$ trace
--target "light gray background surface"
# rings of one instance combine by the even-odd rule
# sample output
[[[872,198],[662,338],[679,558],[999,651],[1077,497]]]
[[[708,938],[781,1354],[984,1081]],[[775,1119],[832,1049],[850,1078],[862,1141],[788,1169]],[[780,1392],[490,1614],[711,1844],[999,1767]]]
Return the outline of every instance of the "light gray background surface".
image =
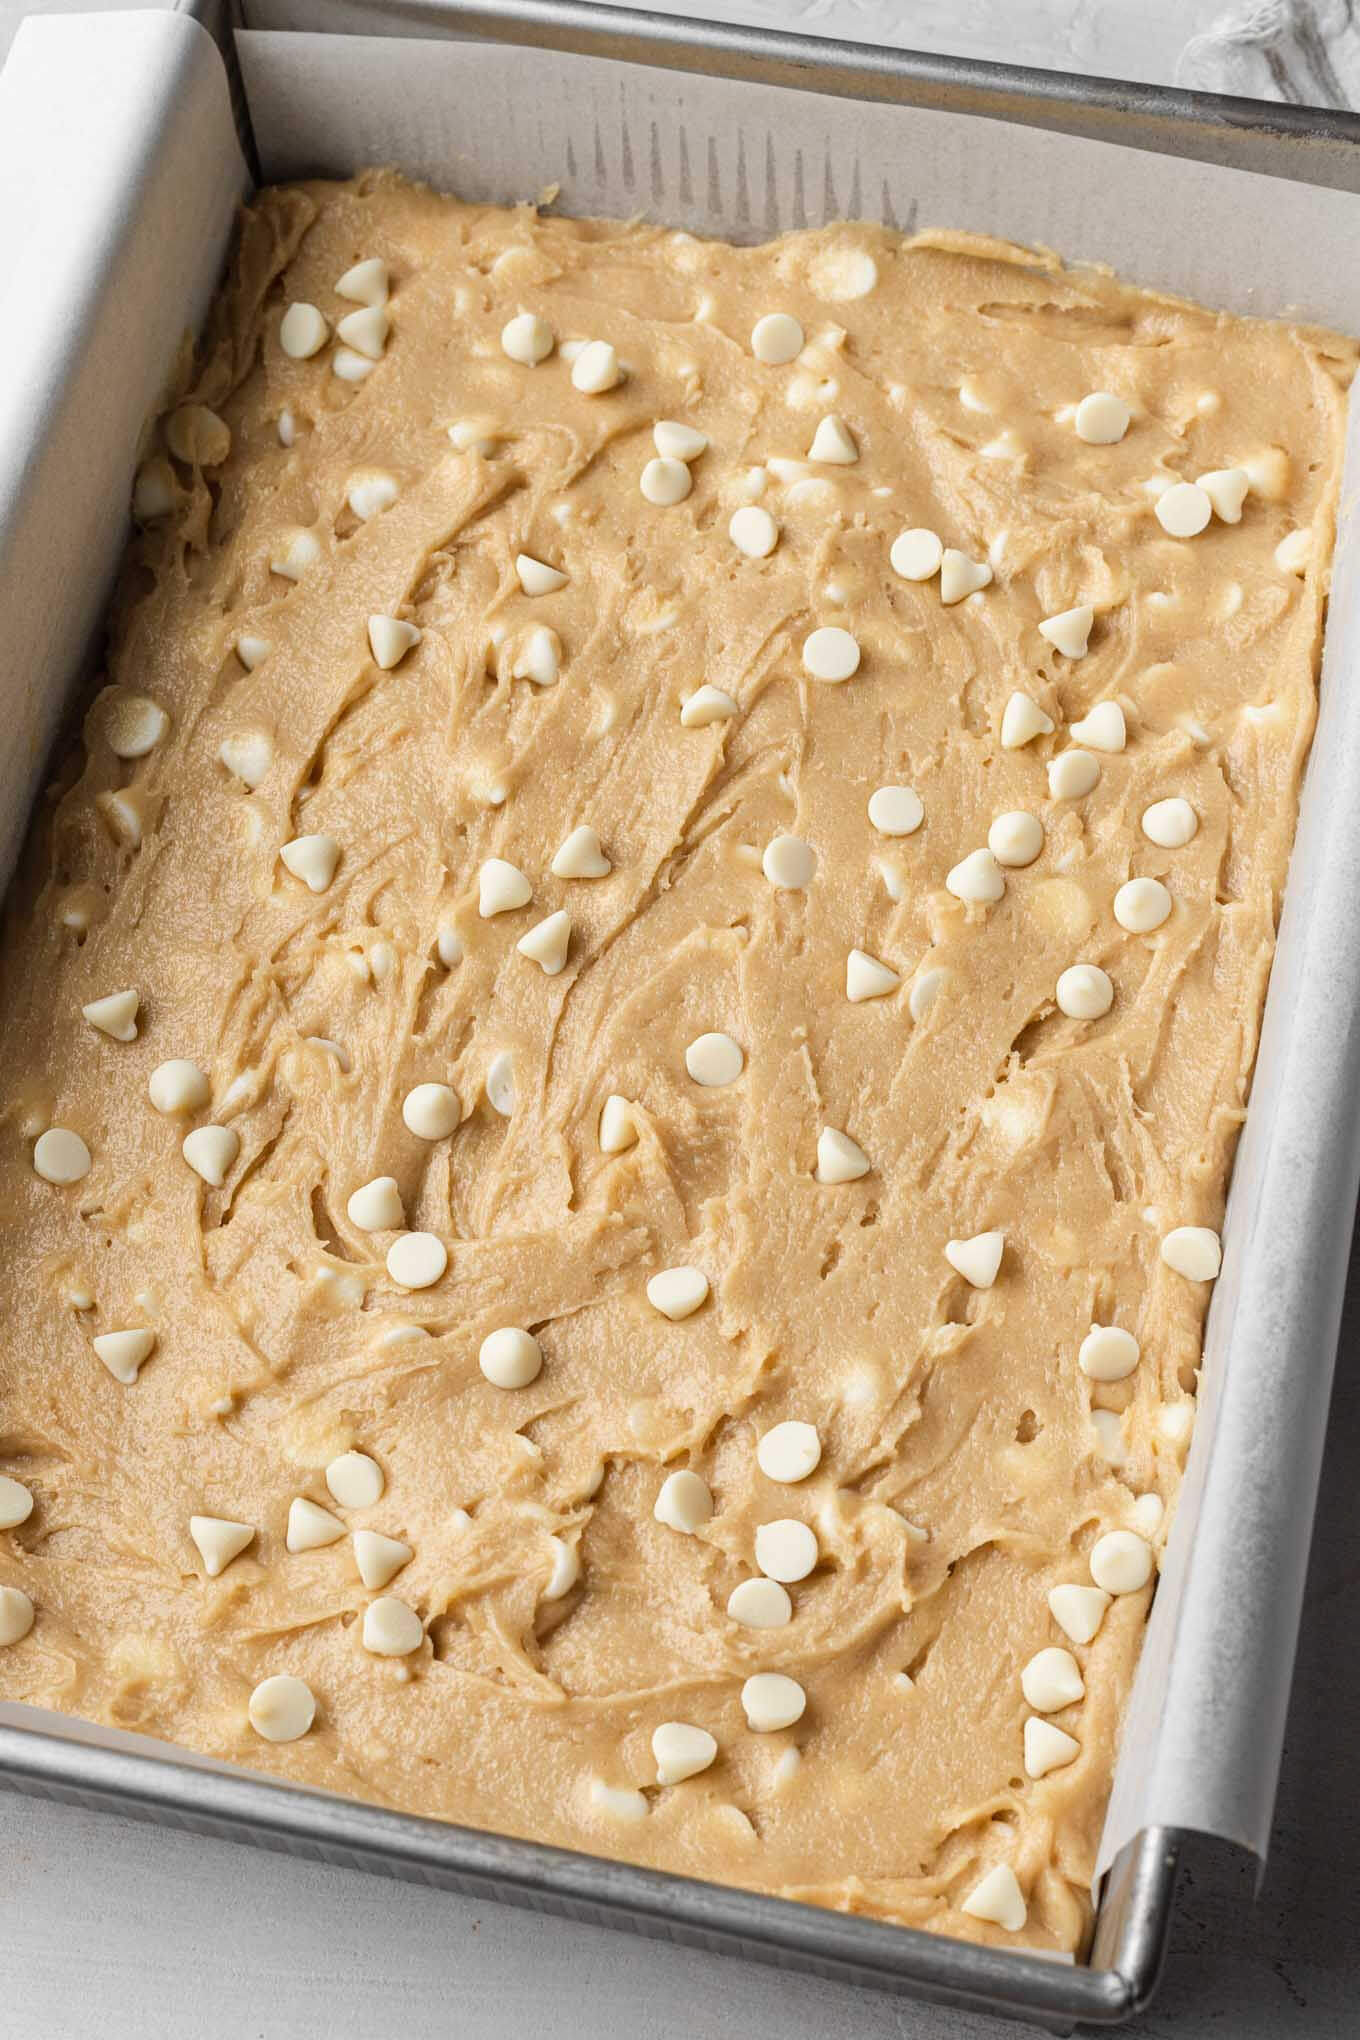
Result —
[[[366,2040],[501,2039],[549,2026],[555,2039],[810,2040],[980,2040],[1008,2029],[984,2017],[947,2013],[749,1966],[85,1813],[2,1796],[0,1812],[0,2040]],[[1271,1862],[1256,1904],[1251,1870],[1209,1858],[1186,1865],[1165,1989],[1138,2031],[1147,2040],[1330,2040],[1360,2032],[1360,1256],[1354,1261]],[[659,0],[658,11],[787,25],[894,44],[1142,79],[1237,85],[1290,97],[1336,100],[1360,71],[1360,35],[1348,5],[1268,3],[1236,14],[1295,16],[1281,55],[1215,34],[1225,8],[1211,0],[818,0]],[[19,18],[33,0],[0,0],[0,61]],[[110,0],[47,0],[69,12]]]

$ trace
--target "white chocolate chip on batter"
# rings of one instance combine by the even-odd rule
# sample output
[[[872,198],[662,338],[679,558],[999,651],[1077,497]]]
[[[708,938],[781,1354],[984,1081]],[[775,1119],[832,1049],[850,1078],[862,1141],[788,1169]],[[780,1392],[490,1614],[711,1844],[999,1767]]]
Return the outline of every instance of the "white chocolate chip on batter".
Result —
[[[226,737],[219,747],[218,756],[222,764],[251,790],[258,788],[268,775],[273,763],[274,751],[272,739],[265,731],[253,730]]]
[[[339,1541],[346,1533],[344,1524],[327,1509],[307,1498],[298,1496],[290,1502],[285,1539],[286,1549],[291,1553],[298,1553],[327,1547]]]
[[[549,1603],[562,1599],[581,1579],[581,1563],[577,1547],[558,1537],[552,1537],[548,1541],[553,1554],[552,1567],[548,1580],[539,1597],[542,1602]]]
[[[137,1019],[141,995],[135,990],[129,989],[106,995],[82,1006],[82,1015],[90,1025],[113,1040],[126,1043],[137,1038]]]
[[[945,1257],[951,1267],[975,1289],[988,1290],[995,1284],[1004,1253],[1005,1233],[999,1230],[991,1230],[968,1238],[947,1241],[944,1249]]]
[[[1124,751],[1127,741],[1127,732],[1124,714],[1118,701],[1106,700],[1093,707],[1086,716],[1070,726],[1070,735],[1076,743],[1104,753],[1116,754]]]
[[[23,1640],[31,1631],[35,1618],[35,1609],[31,1598],[19,1588],[0,1585],[0,1647],[8,1647]]]
[[[740,710],[737,701],[723,690],[705,682],[683,704],[680,713],[680,723],[687,728],[702,728],[734,717]]]
[[[1058,652],[1071,659],[1078,659],[1086,654],[1094,618],[1094,609],[1089,605],[1080,605],[1041,620],[1038,626],[1039,632]]]
[[[759,1733],[773,1733],[793,1726],[803,1717],[807,1702],[805,1690],[795,1679],[779,1673],[758,1673],[747,1679],[741,1690],[741,1702],[750,1730]]]
[[[331,370],[336,377],[349,383],[358,384],[366,380],[376,366],[375,361],[347,346],[337,346],[331,356]]]
[[[571,381],[577,390],[589,396],[606,393],[616,387],[621,379],[621,371],[616,350],[610,342],[595,340],[586,343],[575,356],[571,366]]]
[[[1289,533],[1276,546],[1273,556],[1275,564],[1283,571],[1301,577],[1305,575],[1313,558],[1313,532],[1304,526]]]
[[[356,1450],[349,1450],[332,1459],[325,1468],[325,1482],[334,1500],[342,1507],[360,1509],[372,1506],[381,1498],[385,1487],[385,1477],[381,1466],[369,1454]]]
[[[843,419],[832,414],[822,418],[817,427],[806,457],[811,461],[836,465],[857,464],[859,457],[858,445]]]
[[[315,1700],[310,1688],[301,1678],[286,1674],[274,1674],[257,1684],[251,1694],[247,1711],[251,1726],[261,1738],[272,1743],[290,1743],[307,1735],[315,1720]]]
[[[1021,690],[1015,690],[1008,698],[1002,716],[1000,739],[1003,750],[1014,750],[1022,748],[1037,737],[1051,734],[1055,726],[1052,718]]]
[[[860,646],[850,632],[837,626],[823,626],[812,631],[804,641],[802,649],[802,661],[805,672],[814,679],[832,684],[838,684],[847,680],[857,672],[861,658]]]
[[[756,1629],[772,1629],[785,1626],[792,1618],[792,1602],[785,1588],[775,1581],[764,1578],[751,1578],[741,1582],[732,1591],[725,1605],[729,1617],[744,1627]]]
[[[384,305],[367,305],[341,318],[336,325],[336,337],[344,346],[370,361],[376,362],[382,357],[390,331],[391,321]]]
[[[981,848],[970,853],[949,871],[945,881],[948,891],[959,900],[971,904],[991,904],[1001,900],[1005,891],[1005,874],[991,848]]]
[[[762,856],[762,871],[769,883],[778,890],[804,890],[811,884],[817,870],[817,855],[809,844],[789,834],[781,834],[771,839]]]
[[[708,1769],[718,1756],[718,1745],[711,1733],[697,1726],[676,1721],[668,1721],[659,1725],[651,1736],[651,1749],[657,1765],[657,1783],[663,1787],[676,1785]]]
[[[423,631],[408,621],[381,614],[370,614],[367,623],[368,641],[375,661],[383,671],[393,670],[405,655],[422,641]]]
[[[419,1616],[407,1603],[392,1595],[381,1595],[366,1607],[362,1628],[363,1648],[372,1654],[385,1657],[405,1657],[418,1650],[424,1641],[424,1627]]]
[[[1213,508],[1211,498],[1202,487],[1194,483],[1181,481],[1173,484],[1158,495],[1154,505],[1154,513],[1163,530],[1175,538],[1191,538],[1203,531],[1210,521]]]
[[[516,1105],[516,1092],[513,1057],[509,1051],[500,1051],[493,1057],[488,1065],[485,1083],[486,1096],[494,1112],[507,1119],[513,1115]]]
[[[890,565],[896,574],[907,581],[917,583],[929,580],[940,570],[944,548],[939,536],[929,528],[918,527],[905,530],[895,539],[890,550]]]
[[[369,1181],[354,1191],[348,1199],[346,1209],[349,1221],[362,1231],[369,1232],[397,1229],[404,1226],[405,1220],[401,1195],[396,1179],[390,1176],[380,1176]]]
[[[1041,853],[1044,843],[1044,829],[1037,817],[1024,811],[1011,811],[994,818],[988,833],[988,848],[1000,866],[1011,868],[1024,868],[1033,863]]]
[[[952,606],[991,584],[994,570],[987,561],[976,561],[955,548],[947,548],[943,551],[940,570],[940,598],[943,605]]]
[[[1094,1020],[1104,1016],[1113,1005],[1114,989],[1108,974],[1097,965],[1077,964],[1065,969],[1058,979],[1055,995],[1059,1009],[1069,1017],[1081,1020]]]
[[[1151,841],[1163,848],[1183,848],[1196,836],[1199,824],[1198,815],[1189,801],[1179,797],[1171,797],[1154,803],[1144,810],[1141,820],[1142,833]]]
[[[74,1131],[57,1125],[44,1131],[35,1142],[32,1161],[35,1173],[44,1180],[58,1186],[68,1186],[82,1180],[92,1168],[92,1158],[86,1142]]]
[[[646,501],[657,507],[673,507],[689,497],[694,481],[688,466],[683,460],[658,456],[648,461],[641,472],[640,489]]]
[[[571,939],[572,926],[570,918],[564,910],[558,910],[537,924],[516,942],[517,952],[538,964],[546,976],[559,975],[566,963]]]
[[[1082,1645],[1090,1643],[1099,1631],[1112,1597],[1100,1587],[1075,1584],[1061,1584],[1048,1591],[1048,1605],[1056,1623],[1071,1640]]]
[[[1059,1711],[1082,1700],[1086,1694],[1081,1670],[1071,1652],[1061,1646],[1046,1646],[1030,1659],[1021,1671],[1021,1687],[1026,1702],[1040,1714]]]
[[[479,913],[481,918],[488,919],[505,912],[515,910],[528,904],[532,897],[532,886],[520,870],[503,859],[493,857],[482,864],[479,873]]]
[[[646,1285],[647,1300],[661,1315],[674,1322],[682,1321],[695,1313],[707,1299],[710,1289],[708,1278],[701,1270],[687,1266],[677,1266],[660,1271],[649,1279]]]
[[[163,737],[169,727],[169,717],[161,706],[147,696],[133,693],[120,695],[110,700],[105,717],[105,734],[113,754],[123,760],[135,760],[147,755]]]
[[[402,1541],[369,1529],[360,1529],[353,1533],[353,1550],[356,1565],[362,1584],[371,1591],[379,1591],[389,1583],[414,1555],[411,1546]]]
[[[217,1577],[252,1541],[256,1534],[255,1526],[230,1519],[193,1515],[189,1522],[190,1535],[203,1560],[205,1573],[211,1578]]]
[[[1169,891],[1159,880],[1144,876],[1131,879],[1117,889],[1113,903],[1113,914],[1119,925],[1129,932],[1139,934],[1149,933],[1162,926],[1171,914],[1173,902]]]
[[[819,1183],[833,1185],[858,1180],[870,1172],[872,1163],[861,1147],[844,1132],[833,1128],[823,1128],[818,1137],[815,1176]]]
[[[155,1348],[157,1334],[149,1328],[129,1328],[110,1331],[93,1337],[91,1342],[94,1352],[115,1379],[126,1387],[135,1383],[139,1369]]]
[[[231,447],[231,433],[224,420],[209,407],[198,403],[185,403],[171,413],[165,427],[166,440],[172,455],[183,463],[200,467],[220,466],[227,458]]]
[[[608,875],[613,867],[610,858],[604,853],[598,833],[592,826],[582,824],[572,830],[553,857],[550,868],[553,875],[563,879],[597,879]]]
[[[140,523],[148,523],[168,515],[174,510],[177,499],[177,485],[173,470],[167,460],[158,456],[146,462],[137,472],[134,482],[132,505],[134,518]]]
[[[1189,1280],[1204,1282],[1215,1280],[1220,1271],[1222,1256],[1220,1239],[1217,1233],[1208,1228],[1196,1226],[1180,1226],[1169,1231],[1161,1242],[1160,1257],[1166,1265]]]
[[[694,1039],[685,1050],[685,1065],[690,1078],[704,1088],[724,1087],[736,1081],[742,1074],[745,1062],[744,1051],[731,1036],[720,1032],[708,1032]]]
[[[1079,749],[1073,749],[1061,753],[1047,763],[1047,776],[1050,795],[1054,800],[1069,800],[1082,798],[1093,790],[1100,778],[1100,762],[1089,752]]]
[[[409,1131],[422,1140],[432,1142],[444,1139],[457,1128],[461,1114],[461,1102],[456,1091],[449,1084],[429,1080],[415,1086],[403,1097],[402,1118]]]
[[[1152,1552],[1144,1539],[1134,1531],[1116,1530],[1104,1534],[1093,1546],[1089,1562],[1091,1576],[1097,1587],[1114,1596],[1136,1592],[1145,1587],[1154,1572]]]
[[[712,1518],[714,1511],[714,1500],[707,1483],[698,1475],[687,1469],[681,1469],[669,1475],[662,1484],[653,1507],[653,1516],[657,1522],[680,1533],[692,1535]]]
[[[1026,1902],[1013,1870],[1007,1864],[997,1864],[985,1874],[961,1903],[960,1910],[967,1915],[998,1925],[1008,1932],[1019,1933],[1027,1922]]]
[[[185,1136],[181,1149],[185,1161],[210,1187],[221,1188],[239,1153],[240,1137],[233,1128],[209,1124],[195,1129]]]
[[[516,574],[524,594],[533,597],[543,596],[557,591],[567,585],[568,577],[564,572],[533,556],[522,552],[516,555],[515,564]]]
[[[798,320],[786,313],[768,313],[758,319],[751,333],[751,350],[756,359],[767,365],[784,365],[795,359],[805,344],[804,331]]]
[[[441,1279],[447,1270],[448,1254],[443,1241],[436,1235],[422,1231],[413,1231],[402,1235],[389,1246],[385,1262],[388,1275],[397,1286],[410,1291],[431,1287]]]
[[[351,474],[346,484],[346,501],[353,514],[362,521],[367,522],[380,515],[398,500],[400,489],[395,477],[383,471],[366,470]]]
[[[616,1154],[624,1152],[636,1144],[638,1136],[632,1102],[617,1094],[609,1094],[601,1110],[598,1132],[600,1150],[606,1154]]]
[[[1195,485],[1209,498],[1213,511],[1222,522],[1235,525],[1241,521],[1244,503],[1250,487],[1250,476],[1241,466],[1208,471],[1197,477]]]
[[[521,311],[502,326],[500,342],[503,353],[511,360],[523,366],[536,366],[550,356],[555,344],[555,337],[551,328],[544,319],[533,313]]]
[[[529,679],[534,685],[544,688],[555,685],[560,676],[562,657],[561,639],[550,626],[534,625],[524,633],[512,655],[510,671],[512,679]]]
[[[297,837],[282,845],[279,853],[280,859],[290,874],[304,883],[310,892],[319,895],[329,888],[339,863],[342,848],[336,838],[326,833],[312,833]]]
[[[1140,1345],[1132,1334],[1120,1327],[1094,1325],[1081,1343],[1078,1355],[1079,1368],[1088,1378],[1103,1382],[1124,1380],[1136,1369],[1140,1358]]]
[[[757,1463],[766,1477],[781,1484],[796,1485],[814,1472],[821,1460],[821,1442],[815,1426],[797,1420],[786,1420],[775,1425],[760,1438],[757,1448]]]
[[[686,422],[671,420],[659,420],[654,424],[652,437],[657,455],[664,459],[678,460],[687,463],[697,460],[708,448],[707,436]]]
[[[1123,439],[1131,421],[1131,413],[1128,406],[1118,397],[1108,392],[1091,392],[1076,405],[1073,421],[1077,436],[1088,444],[1105,445],[1117,443]]]
[[[385,303],[389,295],[389,278],[387,264],[382,257],[364,258],[347,269],[334,286],[335,293],[348,301],[367,306],[377,306]]]
[[[1150,1539],[1156,1535],[1161,1526],[1166,1510],[1160,1494],[1150,1491],[1136,1497],[1130,1513],[1134,1528],[1144,1537]]]
[[[541,1344],[532,1334],[520,1327],[502,1327],[490,1333],[482,1340],[479,1350],[479,1368],[486,1380],[502,1390],[514,1390],[526,1387],[538,1378],[544,1364]]]
[[[33,1497],[29,1489],[17,1480],[0,1474],[0,1530],[15,1528],[27,1521],[33,1510]]]
[[[868,801],[868,816],[872,826],[881,834],[896,838],[912,834],[920,827],[924,816],[923,804],[913,789],[905,786],[883,785],[875,790]]]
[[[207,1106],[211,1097],[211,1086],[207,1074],[195,1063],[188,1059],[176,1058],[161,1063],[152,1072],[148,1082],[148,1096],[153,1107],[163,1115],[170,1116],[200,1111]]]
[[[816,1533],[800,1520],[788,1518],[770,1521],[757,1526],[754,1539],[756,1563],[762,1575],[786,1585],[801,1581],[813,1571],[820,1555]]]
[[[729,538],[739,551],[751,558],[763,558],[772,553],[778,543],[779,526],[769,511],[757,505],[747,504],[734,511],[729,521],[728,530]]]
[[[305,360],[319,352],[329,338],[329,325],[321,311],[313,304],[303,301],[295,301],[287,307],[280,322],[279,341],[283,352],[292,359]]]
[[[247,672],[253,672],[268,655],[272,647],[270,640],[256,634],[244,633],[236,639],[234,649],[238,659]]]
[[[846,996],[851,1003],[859,1003],[883,997],[895,991],[901,983],[900,974],[862,950],[855,948],[848,953],[846,972]]]
[[[634,1823],[645,1818],[648,1810],[647,1801],[641,1792],[630,1788],[611,1786],[597,1777],[590,1780],[589,1793],[591,1808],[613,1820],[622,1823]]]
[[[1080,1754],[1080,1745],[1077,1740],[1050,1722],[1031,1716],[1025,1721],[1023,1733],[1023,1758],[1026,1774],[1033,1779],[1041,1779],[1052,1771],[1070,1765]]]
[[[315,533],[309,529],[294,527],[281,532],[269,563],[271,571],[280,577],[297,582],[322,558],[322,546]]]

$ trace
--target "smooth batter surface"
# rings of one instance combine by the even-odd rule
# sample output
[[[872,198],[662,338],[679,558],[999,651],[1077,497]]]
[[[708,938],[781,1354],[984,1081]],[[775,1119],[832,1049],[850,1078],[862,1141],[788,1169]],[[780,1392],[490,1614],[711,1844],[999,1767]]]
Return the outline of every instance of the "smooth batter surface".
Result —
[[[0,1652],[0,1691],[366,1798],[1008,1945],[1077,1948],[1118,1732],[1150,1591],[1116,1596],[1092,1644],[1069,1644],[1047,1609],[1051,1586],[1084,1581],[1096,1537],[1174,1509],[1209,1291],[1159,1259],[1170,1227],[1217,1224],[1245,1098],[1309,734],[1350,343],[1201,312],[977,244],[840,228],[739,251],[667,233],[475,209],[373,176],[261,197],[191,393],[230,426],[228,458],[174,463],[176,504],[134,542],[114,623],[108,687],[154,698],[170,725],[145,758],[117,759],[101,693],[12,894],[0,1015],[0,1469],[34,1494],[29,1520],[0,1535],[0,1582],[32,1597],[33,1629]],[[391,337],[363,383],[280,351],[279,316],[296,299],[343,317],[334,280],[373,255],[391,266]],[[289,1553],[284,1528],[297,1495],[413,1549],[389,1587],[425,1624],[419,1650],[392,1660],[367,1652],[352,1540]],[[763,1522],[807,1522],[820,1550],[782,1628],[749,1629],[725,1613]],[[1081,1749],[1038,1781],[1023,1770],[1021,1668],[1044,1647],[1072,1648],[1086,1697],[1050,1717]],[[377,1175],[396,1178],[407,1224],[447,1244],[444,1279],[404,1294],[346,1201]],[[1038,817],[1045,845],[993,906],[958,901],[944,881],[1008,810]],[[604,395],[576,391],[560,348],[535,368],[506,359],[497,335],[522,307],[568,339],[612,341],[628,374]],[[1245,464],[1253,479],[1240,522],[1169,538],[1147,485]],[[1053,800],[1045,771],[1092,705],[1118,698],[1129,736],[1084,798]],[[902,529],[927,526],[995,576],[956,607],[888,564]],[[706,433],[687,499],[659,508],[638,489],[659,418]],[[301,1740],[268,1744],[248,1724],[251,1689],[276,1672],[306,1679],[318,1714]],[[535,1332],[545,1364],[528,1388],[497,1389],[478,1370],[481,1340],[502,1325]],[[717,1761],[680,1785],[657,1787],[651,1733],[668,1720],[711,1730]],[[758,1470],[757,1439],[788,1418],[817,1427],[821,1464],[795,1486]],[[752,1732],[738,1696],[762,1669],[798,1679],[808,1706],[790,1730]],[[653,1520],[663,1476],[683,1467],[709,1483],[716,1514],[692,1536]],[[152,1109],[148,1076],[172,1056],[208,1072],[211,1106],[176,1119]],[[1090,1381],[1076,1357],[1093,1322],[1133,1331],[1142,1357],[1123,1381]],[[1012,1866],[1028,1907],[1018,1934],[959,1909],[992,1865]],[[1131,874],[1164,879],[1174,907],[1154,934],[1126,933],[1111,900]],[[349,1446],[378,1460],[386,1488],[370,1508],[337,1506],[323,1470]],[[434,1142],[407,1130],[402,1099],[426,1080],[455,1087],[462,1124]],[[822,625],[851,631],[861,665],[841,686],[807,678],[800,647]],[[34,1173],[35,1137],[55,1124],[87,1141],[91,1172],[65,1188]],[[678,1264],[707,1273],[709,1301],[675,1324],[648,1305],[648,1278]],[[1057,1010],[1055,982],[1075,962],[1109,972],[1112,1010],[1087,1022]],[[187,1528],[193,1514],[253,1525],[250,1546],[210,1580]],[[185,1165],[184,1133],[214,1121],[242,1143],[220,1190]],[[282,844],[315,832],[341,845],[333,880],[315,895],[279,862]],[[718,1089],[691,1080],[684,1051],[710,1029],[740,1043],[742,1075]],[[94,1356],[93,1335],[145,1324],[157,1343],[130,1386]],[[483,920],[477,872],[497,856],[530,879],[532,904]],[[599,879],[556,879],[550,860],[578,824],[596,829],[613,868]],[[971,1288],[943,1248],[990,1229],[1006,1235],[995,1286]],[[1071,407],[1107,389],[1134,412],[1118,444],[1083,443]],[[748,335],[767,312],[795,314],[808,343],[792,364],[755,361]],[[83,1004],[128,986],[141,993],[137,1039],[117,1043],[82,1019]],[[514,945],[559,908],[573,924],[566,968],[550,977]],[[739,552],[727,524],[758,487],[780,533],[767,559]],[[760,859],[781,832],[816,850],[808,888],[772,887]],[[872,1163],[859,1181],[816,1181],[818,1134],[846,1131]],[[1184,848],[1149,842],[1139,817],[1169,796],[1191,802],[1199,828]],[[924,823],[892,840],[866,814],[880,785],[914,787]],[[1037,622],[1082,602],[1097,612],[1084,658],[1056,653]],[[373,612],[416,622],[420,645],[382,672],[365,633]],[[859,448],[855,463],[788,469],[834,412]],[[858,946],[901,976],[888,996],[849,1003],[845,959]],[[365,523],[346,506],[352,477],[377,469],[398,482],[396,501]],[[511,676],[536,625],[561,643],[556,685]],[[1006,750],[1000,720],[1020,690],[1056,730]],[[634,1102],[635,1146],[603,1155],[599,1114],[611,1093]],[[680,705],[704,682],[735,698],[731,719],[685,728]],[[527,597],[513,566],[522,551],[569,576],[560,592]],[[321,552],[295,584],[269,569],[298,526]],[[246,739],[268,763],[253,792],[220,756]],[[97,796],[131,787],[140,846]],[[486,1097],[492,1062],[510,1057],[513,1111]],[[1274,557],[1297,530],[1313,533],[1306,573]],[[249,674],[233,649],[244,632],[271,647]]]

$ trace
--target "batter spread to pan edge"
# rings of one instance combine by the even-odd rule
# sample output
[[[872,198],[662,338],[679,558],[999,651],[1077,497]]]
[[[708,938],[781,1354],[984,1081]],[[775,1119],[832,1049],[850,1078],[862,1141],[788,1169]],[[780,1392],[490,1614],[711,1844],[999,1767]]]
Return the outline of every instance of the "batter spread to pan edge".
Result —
[[[1139,1553],[1161,1553],[1191,1425],[1208,1271],[1249,1078],[1308,739],[1352,345],[1327,334],[1226,318],[968,239],[839,227],[740,250],[665,231],[463,206],[385,175],[261,194],[185,398],[150,448],[101,691],[11,897],[0,1021],[0,1469],[3,1698],[50,1705],[370,1800],[1003,1944],[1079,1948],[1120,1721],[1149,1600]]]

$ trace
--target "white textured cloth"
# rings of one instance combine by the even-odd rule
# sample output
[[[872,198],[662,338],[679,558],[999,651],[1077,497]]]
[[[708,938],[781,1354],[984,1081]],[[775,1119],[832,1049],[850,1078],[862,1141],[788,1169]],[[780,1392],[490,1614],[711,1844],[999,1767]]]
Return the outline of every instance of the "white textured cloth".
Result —
[[[1192,88],[1314,106],[1360,108],[1360,20],[1351,0],[1256,0],[1256,4],[1231,8],[1188,42],[1177,65],[1176,83]]]

